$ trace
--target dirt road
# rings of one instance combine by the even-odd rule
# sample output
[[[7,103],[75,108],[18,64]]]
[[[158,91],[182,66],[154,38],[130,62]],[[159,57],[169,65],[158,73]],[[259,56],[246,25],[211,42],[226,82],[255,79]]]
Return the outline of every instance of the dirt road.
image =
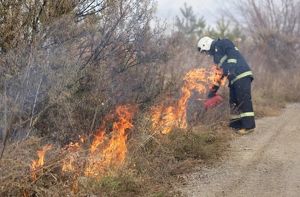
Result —
[[[264,118],[257,121],[257,128],[255,132],[247,136],[238,137],[231,142],[231,156],[223,161],[219,166],[209,169],[207,168],[195,173],[190,174],[183,176],[187,184],[180,189],[183,194],[190,197],[200,197],[227,196],[233,197],[237,196],[242,197],[299,197],[300,195],[300,104],[292,104],[287,107],[279,117]]]

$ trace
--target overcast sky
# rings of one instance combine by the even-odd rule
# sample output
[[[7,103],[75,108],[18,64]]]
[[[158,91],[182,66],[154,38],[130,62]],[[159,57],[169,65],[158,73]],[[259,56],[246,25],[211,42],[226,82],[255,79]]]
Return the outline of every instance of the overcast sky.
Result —
[[[204,16],[204,17],[209,25],[213,25],[216,21],[217,19],[221,17],[220,10],[220,9],[224,7],[224,1],[220,0],[157,0],[158,4],[157,16],[162,19],[166,19],[168,23],[172,23],[173,22],[176,15],[180,15],[180,8],[183,7],[183,6],[186,1],[188,5],[192,6],[195,13],[199,16]]]

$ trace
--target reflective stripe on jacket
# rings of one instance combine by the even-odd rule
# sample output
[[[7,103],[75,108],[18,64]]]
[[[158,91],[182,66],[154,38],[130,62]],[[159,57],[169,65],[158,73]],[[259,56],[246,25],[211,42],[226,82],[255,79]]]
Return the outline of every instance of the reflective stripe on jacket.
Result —
[[[235,47],[233,43],[230,40],[226,39],[219,39],[215,41],[214,41],[212,45],[211,49],[209,53],[213,56],[214,62],[216,64],[223,70],[223,75],[227,77],[229,81],[229,85],[231,85],[237,81],[238,80],[245,77],[251,77],[253,80],[253,74],[249,66],[242,55],[240,53],[237,47]]]

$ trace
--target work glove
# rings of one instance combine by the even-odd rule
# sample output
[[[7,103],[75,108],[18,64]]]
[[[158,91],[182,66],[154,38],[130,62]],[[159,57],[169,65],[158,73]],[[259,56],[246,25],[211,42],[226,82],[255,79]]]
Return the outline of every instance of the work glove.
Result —
[[[208,96],[208,98],[212,98],[212,97],[216,96],[216,94],[219,88],[219,86],[213,85],[210,89]]]
[[[216,96],[216,92],[214,91],[210,91],[207,97],[208,99],[212,98]]]

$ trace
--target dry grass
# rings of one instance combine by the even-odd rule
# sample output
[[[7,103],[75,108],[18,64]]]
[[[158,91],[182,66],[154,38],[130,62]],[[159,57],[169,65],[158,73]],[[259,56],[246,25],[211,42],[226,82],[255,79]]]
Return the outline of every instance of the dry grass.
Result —
[[[208,128],[196,127],[192,130],[175,130],[169,135],[165,135],[155,134],[146,127],[148,121],[145,119],[140,119],[141,125],[131,135],[128,143],[129,147],[129,151],[126,163],[121,169],[117,169],[106,173],[99,179],[86,177],[82,171],[70,174],[61,172],[61,166],[64,156],[64,152],[58,147],[54,147],[46,153],[45,160],[45,165],[37,173],[37,180],[33,180],[31,176],[30,166],[33,160],[37,159],[36,151],[44,145],[43,140],[36,138],[32,138],[16,143],[10,144],[5,151],[4,157],[0,164],[1,165],[0,180],[1,196],[85,196],[89,195],[114,196],[180,196],[180,194],[172,192],[171,188],[173,182],[178,181],[176,175],[192,171],[196,165],[208,164],[220,158],[226,149],[227,143],[229,138],[224,133],[216,131],[212,131]],[[85,160],[83,156],[80,160]]]
[[[257,118],[265,117],[266,116],[275,116],[279,115],[283,107],[284,108],[285,106],[285,102],[282,101],[280,102],[272,100],[272,98],[264,96],[262,90],[254,90],[253,95],[253,100],[254,110]]]
[[[0,195],[3,196],[42,196],[57,195],[57,187],[58,185],[63,192],[63,182],[57,172],[61,157],[59,157],[59,153],[57,149],[52,149],[50,155],[47,155],[46,163],[43,168],[37,171],[37,179],[35,180],[32,179],[30,170],[30,166],[33,160],[37,159],[36,151],[42,147],[41,140],[37,138],[31,138],[26,140],[16,143],[9,145],[6,150],[2,160],[0,164],[1,168],[0,177],[0,186],[1,190]]]
[[[300,74],[298,69],[286,69],[288,70],[283,70],[275,72],[273,71],[257,72],[255,82],[254,80],[253,94],[253,98],[254,106],[257,117],[270,116],[274,116],[279,115],[281,111],[287,103],[296,102],[300,102],[300,91],[299,93],[300,86],[300,82],[298,79],[299,74]]]
[[[177,177],[181,174],[193,171],[196,166],[210,165],[214,163],[224,156],[227,149],[231,134],[226,128],[229,112],[227,103],[228,93],[221,92],[225,99],[224,104],[212,110],[205,112],[202,108],[201,102],[193,106],[196,111],[191,123],[192,127],[185,129],[175,129],[168,135],[161,135],[158,131],[156,134],[151,127],[151,122],[145,114],[139,113],[135,120],[135,128],[129,135],[127,160],[122,168],[108,172],[99,179],[85,177],[82,171],[72,174],[61,173],[61,166],[64,155],[62,150],[58,145],[46,154],[46,162],[44,167],[37,172],[37,180],[33,181],[30,172],[30,165],[33,159],[37,159],[36,152],[39,149],[45,144],[42,139],[32,138],[11,144],[7,148],[3,159],[0,164],[1,169],[0,176],[0,196],[85,196],[89,195],[114,196],[180,196],[180,194],[173,192],[171,188],[174,183],[180,181]],[[253,94],[255,110],[258,117],[273,115],[277,115],[286,102],[295,101],[299,101],[299,92],[295,90],[300,84],[295,78],[293,82],[289,83],[278,82],[273,83],[272,78],[263,77],[266,79],[263,84],[259,75],[253,90]],[[86,159],[83,154],[79,159],[83,161]],[[226,88],[222,89],[227,92]]]
[[[19,97],[21,105],[17,102],[11,104],[18,112],[15,119],[25,122],[33,118],[37,124],[16,126],[23,131],[34,129],[33,135],[39,134],[48,140],[43,140],[33,137],[8,145],[3,158],[0,162],[0,196],[132,196],[180,196],[171,190],[173,183],[178,180],[176,175],[192,171],[195,166],[209,165],[222,158],[226,151],[231,134],[226,127],[229,115],[227,88],[222,89],[227,92],[222,94],[225,99],[224,104],[208,112],[204,112],[202,101],[192,105],[189,116],[190,129],[175,129],[168,135],[162,135],[152,128],[150,119],[141,112],[137,116],[134,125],[134,131],[130,131],[126,162],[121,168],[108,171],[99,179],[84,176],[84,170],[79,170],[75,173],[62,173],[61,166],[65,155],[60,146],[82,134],[88,135],[101,124],[102,118],[117,105],[130,102],[138,103],[144,109],[150,108],[152,104],[170,97],[175,98],[179,96],[184,74],[189,70],[196,67],[207,67],[214,63],[209,58],[200,56],[195,47],[197,41],[175,33],[170,36],[165,36],[159,31],[152,32],[148,26],[152,9],[151,1],[141,1],[145,3],[143,22],[128,21],[120,23],[123,19],[113,12],[105,12],[103,17],[97,17],[80,26],[63,18],[46,28],[51,32],[47,31],[37,34],[37,38],[47,35],[51,38],[60,38],[58,42],[44,51],[44,39],[32,45],[29,54],[26,43],[4,55],[3,73],[18,73],[11,81],[12,86],[19,86],[16,90],[10,90],[12,98]],[[262,47],[255,46],[251,43],[243,42],[239,47],[247,59],[249,58],[255,74],[253,93],[254,106],[257,117],[278,115],[287,102],[300,102],[300,91],[299,68],[292,69],[292,64],[285,67],[290,69],[274,71],[273,67],[262,62],[269,57],[263,53]],[[46,155],[45,164],[37,173],[37,180],[32,179],[30,169],[31,161],[37,159],[36,151],[51,140],[57,143]],[[132,8],[135,12],[125,13],[124,18],[134,19],[141,14],[139,9]],[[84,169],[87,154],[83,151],[78,158],[80,162],[79,169]],[[40,102],[35,109],[32,105],[31,99],[36,95]],[[27,69],[44,71],[40,73],[27,73]],[[19,105],[29,109],[29,113],[18,107]],[[115,31],[116,26],[124,31]],[[278,69],[283,65],[279,65],[272,65]],[[121,0],[117,5],[124,6]],[[40,90],[39,81],[43,82]],[[64,44],[63,40],[70,40]],[[253,47],[257,51],[253,54]],[[285,52],[279,51],[284,56]],[[22,101],[28,100],[28,104]],[[36,117],[32,116],[35,111]]]
[[[131,168],[135,169],[139,176],[147,179],[147,183],[146,196],[151,196],[153,193],[158,194],[162,193],[162,196],[173,196],[179,194],[170,193],[170,189],[174,182],[178,182],[177,175],[193,171],[196,166],[210,165],[221,158],[228,147],[228,143],[230,139],[230,132],[224,130],[224,126],[218,127],[214,127],[209,123],[205,126],[197,124],[193,127],[188,129],[175,129],[168,135],[162,135],[151,132],[142,128],[149,128],[147,119],[144,119],[139,121],[144,126],[139,126],[138,135],[133,137],[130,144],[130,153],[129,164]],[[204,116],[211,116],[220,112],[212,112]]]

